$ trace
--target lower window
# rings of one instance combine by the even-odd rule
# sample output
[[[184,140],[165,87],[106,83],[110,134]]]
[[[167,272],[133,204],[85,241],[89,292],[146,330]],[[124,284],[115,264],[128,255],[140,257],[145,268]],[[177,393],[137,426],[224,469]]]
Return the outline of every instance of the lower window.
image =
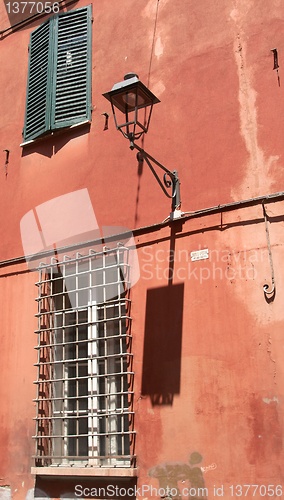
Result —
[[[129,467],[134,465],[133,392],[133,379],[131,345],[131,327],[129,290],[127,285],[128,265],[128,249],[119,244],[117,248],[100,252],[90,251],[87,256],[78,255],[74,258],[52,259],[50,264],[40,266],[38,286],[38,344],[36,348],[38,353],[37,399],[36,434],[36,466],[69,465],[107,467]]]

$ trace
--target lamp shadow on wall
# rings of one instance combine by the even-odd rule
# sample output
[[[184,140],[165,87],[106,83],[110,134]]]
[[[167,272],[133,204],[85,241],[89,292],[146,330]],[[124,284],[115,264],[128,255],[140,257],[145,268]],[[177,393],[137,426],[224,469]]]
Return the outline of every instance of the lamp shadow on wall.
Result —
[[[182,341],[182,327],[184,292],[184,284],[180,283],[157,288],[149,289],[147,293],[145,327],[142,378],[142,387],[141,391],[142,395],[149,395],[153,406],[160,405],[173,405],[174,394],[180,394],[181,353]]]

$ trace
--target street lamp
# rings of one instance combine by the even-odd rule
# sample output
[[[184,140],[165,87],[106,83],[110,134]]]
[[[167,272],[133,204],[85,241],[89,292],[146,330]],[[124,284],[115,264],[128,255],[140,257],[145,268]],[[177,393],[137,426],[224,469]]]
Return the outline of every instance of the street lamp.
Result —
[[[113,114],[116,127],[130,142],[130,148],[138,150],[137,159],[141,162],[145,160],[166,196],[172,199],[172,210],[170,214],[171,219],[181,218],[180,183],[177,170],[170,171],[142,148],[134,142],[148,131],[152,112],[153,105],[160,102],[158,98],[139,80],[138,75],[130,73],[125,76],[123,81],[115,84],[111,90],[103,95],[111,104]],[[164,173],[162,182],[153,165],[154,164],[165,172]],[[171,194],[166,190],[171,189]]]

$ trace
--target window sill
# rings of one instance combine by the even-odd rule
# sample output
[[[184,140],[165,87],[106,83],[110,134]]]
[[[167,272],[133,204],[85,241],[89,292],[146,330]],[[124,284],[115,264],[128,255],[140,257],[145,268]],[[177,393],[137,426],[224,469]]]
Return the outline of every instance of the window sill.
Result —
[[[137,477],[138,473],[138,468],[131,468],[115,467],[111,468],[107,467],[73,467],[51,466],[49,467],[31,467],[31,474],[38,476],[54,476],[77,477],[86,477],[90,476],[103,477]]]
[[[89,120],[85,120],[83,121],[67,127],[63,127],[46,133],[34,139],[28,140],[20,144],[20,147],[23,147],[30,146],[36,143],[61,135],[66,132],[85,125],[91,125],[91,121]]]

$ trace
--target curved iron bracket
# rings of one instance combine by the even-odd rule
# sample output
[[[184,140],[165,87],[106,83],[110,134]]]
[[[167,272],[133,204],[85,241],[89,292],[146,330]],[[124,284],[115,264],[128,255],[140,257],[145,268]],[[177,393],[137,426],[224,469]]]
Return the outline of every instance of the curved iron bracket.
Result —
[[[143,149],[134,143],[134,141],[130,141],[130,149],[132,150],[136,149],[138,151],[137,156],[137,160],[141,162],[145,161],[153,174],[165,195],[172,200],[172,206],[171,219],[180,217],[179,211],[181,206],[180,189],[180,182],[177,170],[171,171],[168,169]],[[153,164],[164,172],[162,180],[157,173],[153,165]],[[171,190],[171,194],[169,191],[166,190]]]

